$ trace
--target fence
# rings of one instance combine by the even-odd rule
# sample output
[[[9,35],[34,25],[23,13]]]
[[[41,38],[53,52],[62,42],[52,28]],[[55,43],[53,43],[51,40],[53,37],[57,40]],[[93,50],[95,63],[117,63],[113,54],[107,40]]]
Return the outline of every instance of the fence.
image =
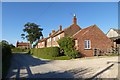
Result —
[[[94,56],[101,56],[114,54],[115,55],[119,55],[120,53],[120,47],[118,47],[116,48],[106,49],[102,50],[98,48],[93,49],[93,52]]]

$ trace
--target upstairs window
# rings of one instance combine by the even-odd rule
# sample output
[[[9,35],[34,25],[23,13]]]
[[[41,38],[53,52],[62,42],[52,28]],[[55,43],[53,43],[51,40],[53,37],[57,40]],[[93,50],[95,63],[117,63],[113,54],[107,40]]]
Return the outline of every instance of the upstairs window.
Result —
[[[75,46],[78,46],[78,40],[75,40]]]
[[[58,35],[58,39],[60,39],[60,35]]]
[[[55,38],[54,36],[54,40],[55,42]]]
[[[51,41],[52,38],[51,37],[49,41]]]
[[[85,40],[84,43],[84,49],[90,49],[91,48],[91,44],[90,40]]]

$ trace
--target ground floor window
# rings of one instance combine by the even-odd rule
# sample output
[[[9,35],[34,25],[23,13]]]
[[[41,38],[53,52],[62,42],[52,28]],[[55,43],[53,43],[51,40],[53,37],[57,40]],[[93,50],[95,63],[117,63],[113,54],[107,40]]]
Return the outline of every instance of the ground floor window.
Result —
[[[85,40],[84,43],[84,49],[90,49],[91,48],[91,44],[90,40]]]

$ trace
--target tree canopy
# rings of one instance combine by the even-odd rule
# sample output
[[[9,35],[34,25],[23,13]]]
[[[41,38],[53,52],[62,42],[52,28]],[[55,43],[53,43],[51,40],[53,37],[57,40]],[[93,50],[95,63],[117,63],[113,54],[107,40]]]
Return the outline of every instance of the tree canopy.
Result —
[[[24,27],[23,31],[27,33],[27,35],[21,34],[21,36],[24,40],[24,35],[25,37],[28,41],[30,41],[31,44],[37,40],[39,40],[41,36],[42,38],[43,36],[42,31],[43,29],[38,26],[40,25],[36,25],[38,24],[28,22],[28,23],[25,24]]]

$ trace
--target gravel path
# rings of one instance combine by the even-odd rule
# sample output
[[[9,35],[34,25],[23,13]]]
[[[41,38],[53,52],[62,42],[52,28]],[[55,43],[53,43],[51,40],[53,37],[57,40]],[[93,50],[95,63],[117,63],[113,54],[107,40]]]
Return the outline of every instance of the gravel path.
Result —
[[[8,73],[7,78],[24,78],[22,77],[29,78],[90,78],[94,76],[98,78],[116,78],[118,75],[118,57],[112,57],[98,58],[88,59],[90,58],[79,59],[63,60],[47,60],[39,59],[30,55],[24,54],[14,54],[11,61],[11,66]],[[110,67],[108,70],[108,67],[109,65]],[[97,74],[100,73],[99,75]],[[115,64],[113,65],[111,64]],[[110,65],[112,65],[111,67]]]

